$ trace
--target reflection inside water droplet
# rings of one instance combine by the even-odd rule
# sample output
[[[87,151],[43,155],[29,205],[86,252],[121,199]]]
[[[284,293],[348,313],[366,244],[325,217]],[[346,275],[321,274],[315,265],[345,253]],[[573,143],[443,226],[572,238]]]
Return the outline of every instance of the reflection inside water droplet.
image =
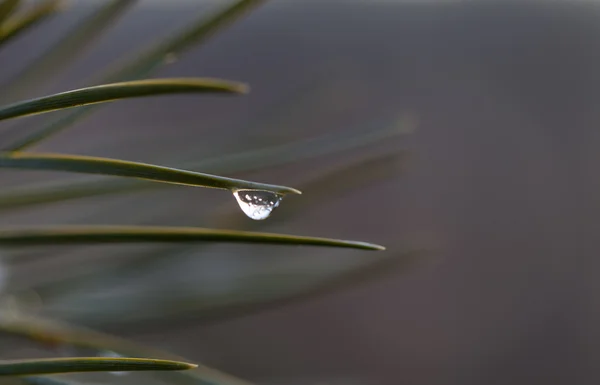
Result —
[[[112,357],[117,358],[126,357],[113,351],[105,350],[98,352],[97,357]],[[122,372],[114,371],[109,373],[116,376],[123,376],[129,374],[129,372]]]
[[[243,212],[250,218],[256,220],[263,220],[269,217],[274,208],[278,207],[283,197],[276,193],[270,191],[260,190],[238,190],[233,192],[233,194]]]

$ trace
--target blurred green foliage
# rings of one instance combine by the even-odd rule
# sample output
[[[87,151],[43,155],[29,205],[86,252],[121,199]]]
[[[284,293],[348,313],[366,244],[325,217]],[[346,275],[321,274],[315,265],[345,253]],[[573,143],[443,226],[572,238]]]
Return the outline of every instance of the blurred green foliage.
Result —
[[[148,292],[129,300],[117,295],[108,297],[108,303],[90,299],[89,293],[102,291],[105,281],[134,282],[146,274],[174,266],[183,261],[192,247],[209,255],[208,245],[217,242],[234,242],[320,246],[377,250],[383,247],[363,242],[243,231],[250,229],[242,212],[230,202],[227,206],[218,206],[203,220],[218,228],[137,226],[34,226],[0,229],[0,246],[4,248],[54,244],[111,243],[166,243],[170,245],[134,252],[126,251],[91,271],[68,269],[57,279],[44,282],[11,282],[4,290],[0,310],[0,329],[5,337],[16,337],[34,341],[51,349],[68,348],[72,353],[85,352],[97,356],[19,361],[0,361],[0,375],[28,375],[10,381],[53,385],[78,383],[79,378],[38,376],[53,373],[100,371],[119,372],[137,370],[153,371],[150,379],[165,383],[231,385],[247,382],[201,365],[195,368],[180,362],[188,360],[114,336],[70,324],[69,318],[84,320],[86,325],[148,325],[186,315],[200,323],[239,316],[311,298],[378,278],[384,274],[408,267],[418,254],[401,248],[380,257],[362,256],[342,266],[304,270],[289,274],[274,273],[240,280],[238,284],[219,294],[206,294],[199,290],[181,293],[165,302]],[[292,188],[248,181],[204,173],[232,174],[278,167],[300,161],[307,161],[381,144],[389,139],[411,133],[416,123],[412,117],[394,112],[369,127],[362,126],[345,132],[295,140],[237,153],[224,153],[212,158],[178,163],[181,169],[121,160],[63,154],[42,154],[26,151],[35,145],[64,130],[100,107],[99,103],[127,98],[191,92],[214,93],[245,91],[239,83],[210,79],[145,79],[172,58],[196,47],[264,2],[260,0],[237,0],[209,15],[204,14],[178,33],[132,55],[89,82],[88,87],[57,94],[22,100],[43,91],[59,72],[64,71],[134,4],[135,0],[114,0],[106,2],[2,86],[0,121],[53,111],[40,127],[32,127],[26,118],[7,128],[27,133],[15,142],[3,143],[0,155],[0,168],[64,171],[103,175],[97,179],[63,180],[18,186],[0,192],[0,209],[4,211],[26,210],[68,200],[138,192],[171,183],[232,190],[251,189],[269,191],[279,196],[300,191]],[[307,194],[289,200],[286,213],[253,225],[252,229],[285,223],[290,217],[318,207],[360,187],[397,176],[404,168],[408,154],[394,150],[358,156],[329,168],[315,169],[296,182]],[[2,0],[0,4],[0,47],[61,11],[68,10],[63,1],[41,1],[29,6],[20,0]],[[27,257],[9,252],[5,258],[8,264],[34,262],[51,256],[34,252]],[[284,101],[275,106],[272,115],[283,114],[296,99]],[[309,101],[312,94],[298,96]],[[189,247],[189,241],[204,243]],[[154,372],[163,369],[182,372]],[[230,226],[237,230],[220,230]]]

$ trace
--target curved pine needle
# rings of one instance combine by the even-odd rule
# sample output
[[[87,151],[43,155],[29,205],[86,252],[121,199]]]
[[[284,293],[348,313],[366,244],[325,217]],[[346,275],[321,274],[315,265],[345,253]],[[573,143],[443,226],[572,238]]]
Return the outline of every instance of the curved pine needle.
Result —
[[[192,23],[190,27],[182,31],[173,37],[163,42],[157,43],[125,64],[118,64],[117,67],[104,77],[103,81],[108,82],[142,78],[147,76],[165,63],[165,56],[170,55],[180,56],[186,51],[204,42],[218,32],[243,16],[266,1],[267,0],[238,0],[229,6],[207,17],[202,17],[198,20]]]
[[[410,132],[414,129],[414,122],[403,120],[390,122],[388,117],[381,128],[376,126],[358,130],[346,131],[340,134],[328,134],[309,139],[242,152],[194,162],[184,163],[181,168],[195,170],[204,170],[214,173],[236,173],[257,171],[264,168],[281,166],[291,163],[365,147]],[[12,209],[32,205],[56,202],[67,200],[100,195],[153,189],[163,185],[135,180],[121,179],[118,180],[91,180],[32,184],[21,187],[17,187],[0,192],[0,210]]]
[[[21,0],[2,0],[4,1],[0,1],[0,29],[3,22],[17,9],[21,2]]]
[[[4,318],[0,313],[0,332],[23,337],[40,343],[54,345],[66,345],[76,347],[93,349],[99,351],[112,351],[125,356],[132,356],[145,357],[152,356],[175,361],[185,361],[185,359],[174,354],[146,346],[115,336],[89,329],[49,320],[36,315],[35,318],[22,315],[12,315]],[[169,372],[155,372],[154,376],[163,377],[167,383],[177,383],[183,385],[218,385],[251,385],[250,383],[202,364],[192,370]]]
[[[0,27],[0,46],[5,44],[30,28],[41,22],[61,9],[64,3],[64,0],[48,0],[38,4],[34,7],[28,10],[21,15],[14,16],[5,21]]]
[[[49,227],[14,228],[0,229],[0,245],[7,246],[58,245],[99,244],[145,242],[173,243],[196,242],[258,243],[262,244],[301,245],[359,249],[366,250],[385,250],[383,246],[364,242],[302,236],[253,232],[236,231],[189,227],[128,226],[54,226]]]
[[[160,42],[123,65],[119,64],[116,69],[111,71],[99,81],[93,82],[97,84],[145,78],[152,72],[164,64],[166,56],[171,55],[179,56],[190,49],[205,41],[219,31],[267,0],[238,0],[231,5],[208,17],[203,17],[191,24],[189,28],[185,29],[165,42]],[[94,110],[95,106],[87,106],[76,110],[70,111],[6,148],[11,151],[20,151],[30,147],[61,131]]]
[[[0,376],[24,376],[46,374],[92,372],[111,371],[158,371],[187,370],[195,368],[197,365],[176,361],[138,358],[88,357],[80,357],[76,358],[63,358],[43,359],[0,361]]]
[[[218,79],[196,78],[171,78],[169,79],[155,79],[115,83],[78,89],[16,103],[0,107],[0,120],[3,120],[87,105],[114,101],[129,98],[153,96],[169,94],[192,93],[222,93],[237,94],[247,92],[247,86],[242,84]]]
[[[84,19],[60,38],[57,43],[53,45],[11,79],[2,87],[3,93],[0,98],[3,102],[20,100],[33,90],[39,89],[55,77],[58,70],[64,71],[74,60],[78,56],[91,46],[93,41],[97,39],[107,28],[111,27],[120,16],[138,0],[112,0],[103,5],[90,16]],[[2,5],[0,5],[0,24],[2,20]],[[19,0],[5,0],[6,3],[21,1]]]
[[[301,194],[298,190],[288,187],[254,182],[171,168],[136,162],[125,161],[107,158],[71,155],[0,152],[0,168],[10,168],[36,170],[64,171],[88,174],[96,174],[135,178],[159,182],[230,190],[243,189],[254,189],[271,191],[275,193],[284,194],[290,193]]]

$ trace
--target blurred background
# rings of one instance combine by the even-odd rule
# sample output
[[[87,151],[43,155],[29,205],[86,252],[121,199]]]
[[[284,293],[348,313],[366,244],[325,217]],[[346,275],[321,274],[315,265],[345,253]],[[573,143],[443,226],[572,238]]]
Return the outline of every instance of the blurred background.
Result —
[[[31,248],[5,251],[5,293],[20,293],[36,311],[58,319],[103,330],[182,355],[258,384],[394,385],[399,384],[596,384],[600,379],[597,238],[600,186],[592,170],[600,160],[600,72],[600,4],[592,1],[430,1],[272,0],[182,57],[172,57],[155,77],[209,76],[249,82],[252,92],[244,97],[178,96],[130,100],[108,105],[75,126],[36,147],[35,151],[64,152],[172,165],[323,137],[330,138],[314,144],[314,156],[226,175],[297,187],[305,194],[286,198],[268,221],[254,222],[244,216],[228,193],[175,186],[73,200],[2,212],[1,225],[54,224],[127,224],[206,226],[363,240],[387,245],[386,258],[417,249],[428,250],[422,262],[390,270],[386,275],[327,294],[262,309],[237,305],[294,292],[360,266],[375,257],[365,252],[274,246],[119,246]],[[82,86],[98,70],[158,38],[170,34],[227,1],[140,1],[42,93],[57,92]],[[0,53],[0,84],[7,81],[103,2],[72,1],[72,7],[11,42]],[[79,180],[80,175],[2,170],[3,189],[54,180]],[[402,134],[347,151],[334,151],[335,143],[391,128]],[[0,352],[4,358],[55,353],[29,343],[1,342]],[[157,252],[174,254],[141,269],[131,262]],[[8,125],[3,141],[22,135]],[[334,184],[323,182],[324,175],[337,178]]]

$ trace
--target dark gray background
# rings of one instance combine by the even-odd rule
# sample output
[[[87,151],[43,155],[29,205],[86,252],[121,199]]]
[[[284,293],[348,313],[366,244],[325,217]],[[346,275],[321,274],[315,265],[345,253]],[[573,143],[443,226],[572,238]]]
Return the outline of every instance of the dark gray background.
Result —
[[[600,94],[600,6],[591,2],[403,2],[275,0],[161,72],[165,76],[215,76],[247,81],[254,87],[250,96],[240,99],[195,99],[187,97],[124,102],[108,106],[82,124],[44,144],[39,149],[125,158],[142,161],[215,154],[225,147],[231,151],[314,133],[344,130],[394,109],[412,111],[421,119],[419,129],[407,143],[415,157],[409,172],[403,177],[352,194],[317,212],[308,212],[279,231],[362,239],[394,245],[402,239],[430,240],[437,248],[438,263],[324,298],[210,326],[190,327],[166,334],[148,331],[136,337],[251,380],[282,384],[575,384],[598,384],[599,342],[597,235],[600,188],[596,174],[599,160]],[[74,87],[98,68],[129,51],[134,45],[179,27],[197,17],[201,1],[161,7],[143,1],[54,87],[53,91]],[[2,78],[10,76],[41,47],[57,37],[90,8],[81,5],[12,45],[0,54]],[[284,115],[271,126],[248,128],[245,122],[309,82],[324,78],[335,84],[336,96]],[[73,213],[94,212],[95,201],[88,200],[3,219],[3,224],[72,222]],[[171,192],[180,205],[200,199],[226,202],[218,192],[199,193]],[[170,204],[168,224],[193,224],[193,215],[178,218],[174,213],[190,210]],[[293,180],[286,172],[261,173],[261,180],[284,184]],[[144,216],[145,207],[114,219],[120,223],[132,223]],[[6,181],[35,180],[37,175],[4,172]],[[117,212],[135,200],[111,202]],[[300,174],[304,165],[290,168]]]

